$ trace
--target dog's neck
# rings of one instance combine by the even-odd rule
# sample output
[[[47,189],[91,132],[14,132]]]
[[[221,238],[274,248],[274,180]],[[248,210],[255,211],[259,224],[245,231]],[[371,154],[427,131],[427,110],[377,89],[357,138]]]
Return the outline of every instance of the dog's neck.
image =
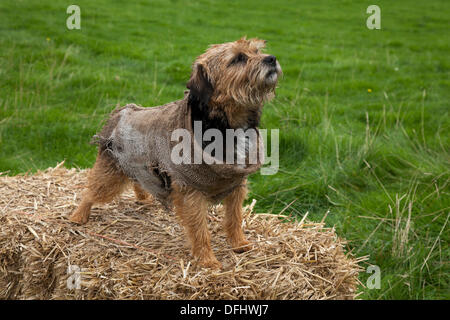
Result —
[[[207,103],[203,102],[194,95],[189,93],[187,97],[187,102],[190,109],[192,122],[197,121],[201,121],[203,131],[214,128],[219,130],[223,133],[225,133],[226,129],[240,129],[256,128],[259,124],[262,110],[262,106],[252,106],[248,107],[244,106],[238,106],[232,103],[228,103],[218,104],[211,101]]]

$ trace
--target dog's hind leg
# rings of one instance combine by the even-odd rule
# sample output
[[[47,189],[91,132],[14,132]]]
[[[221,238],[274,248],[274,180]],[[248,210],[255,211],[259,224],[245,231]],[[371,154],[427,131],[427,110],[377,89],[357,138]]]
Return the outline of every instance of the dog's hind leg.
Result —
[[[176,183],[172,192],[172,198],[176,213],[182,225],[184,226],[192,247],[192,253],[196,259],[197,257],[201,266],[209,268],[221,268],[221,264],[216,258],[212,250],[210,242],[210,234],[208,230],[207,220],[208,208],[208,202],[202,193],[193,189],[187,190],[182,190]]]
[[[246,240],[242,228],[242,205],[245,198],[247,194],[247,187],[244,185],[242,185],[233,190],[233,192],[224,199],[225,211],[225,228],[228,239],[234,251],[238,253],[244,252],[250,250],[251,248],[250,242]]]
[[[124,173],[115,165],[114,161],[105,154],[99,152],[98,156],[93,168],[90,171],[88,175],[88,183],[83,195],[82,202],[69,218],[70,221],[80,224],[86,224],[89,218],[91,208],[94,203],[104,203],[112,200],[122,192],[128,180]]]

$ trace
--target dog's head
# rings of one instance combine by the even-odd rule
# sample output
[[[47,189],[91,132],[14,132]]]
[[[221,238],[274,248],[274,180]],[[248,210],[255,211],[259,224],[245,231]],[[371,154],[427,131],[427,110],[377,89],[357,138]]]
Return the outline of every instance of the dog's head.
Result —
[[[278,79],[282,72],[280,65],[275,56],[260,52],[265,46],[266,41],[258,39],[248,39],[243,38],[238,41],[213,45],[204,53],[197,58],[193,65],[191,77],[187,85],[191,92],[202,102],[207,104],[211,103],[215,105],[231,105],[245,107],[261,107],[264,102],[270,99],[274,96],[274,92]]]

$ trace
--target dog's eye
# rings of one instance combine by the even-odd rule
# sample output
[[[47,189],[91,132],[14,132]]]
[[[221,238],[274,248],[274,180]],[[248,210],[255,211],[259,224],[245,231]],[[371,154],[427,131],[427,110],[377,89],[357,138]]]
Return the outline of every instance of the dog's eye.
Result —
[[[247,62],[248,58],[245,54],[241,53],[240,53],[231,61],[230,65],[241,63],[245,63],[244,64]]]

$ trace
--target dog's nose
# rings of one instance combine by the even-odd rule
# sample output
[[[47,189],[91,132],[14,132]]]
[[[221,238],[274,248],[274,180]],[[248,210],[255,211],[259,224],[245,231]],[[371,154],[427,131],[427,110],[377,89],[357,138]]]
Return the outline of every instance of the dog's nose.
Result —
[[[276,57],[272,55],[270,55],[266,57],[262,60],[266,63],[272,66],[275,66],[276,64]]]

